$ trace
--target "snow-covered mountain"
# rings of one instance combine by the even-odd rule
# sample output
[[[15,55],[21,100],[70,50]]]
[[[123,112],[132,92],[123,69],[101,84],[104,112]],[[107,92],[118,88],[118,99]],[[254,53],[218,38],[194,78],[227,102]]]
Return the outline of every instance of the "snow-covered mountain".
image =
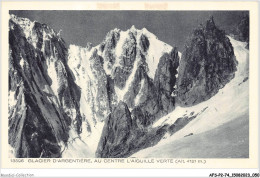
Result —
[[[235,74],[235,78],[228,83],[224,88],[220,89],[218,93],[210,99],[197,105],[188,108],[178,107],[172,112],[153,124],[153,127],[157,127],[163,125],[176,123],[177,119],[183,117],[188,117],[194,115],[198,115],[182,129],[174,134],[168,133],[164,137],[156,146],[145,149],[131,156],[134,157],[194,157],[192,158],[201,157],[209,158],[213,157],[249,157],[249,134],[248,136],[249,122],[248,118],[249,112],[249,79],[249,52],[247,48],[247,42],[243,42],[237,41],[229,37],[231,43],[234,49],[234,51],[238,64],[237,70]]]
[[[89,42],[86,47],[71,45],[67,47],[60,35],[46,25],[23,18],[10,15],[9,28],[9,143],[15,157],[128,157],[142,149],[156,145],[163,138],[169,138],[169,140],[187,127],[186,124],[193,123],[197,118],[209,116],[214,104],[228,100],[228,96],[219,94],[223,89],[233,93],[236,81],[245,80],[248,75],[248,68],[241,72],[248,63],[239,61],[237,66],[238,55],[244,55],[244,51],[240,54],[236,49],[241,48],[241,44],[231,38],[226,37],[224,32],[216,27],[213,18],[207,21],[205,25],[200,27],[194,31],[184,50],[182,57],[176,48],[161,41],[153,34],[144,28],[140,30],[132,26],[129,30],[123,31],[117,28],[110,31],[99,45],[94,46]],[[245,89],[245,96],[239,93],[237,99],[244,104],[249,91]],[[222,120],[228,121],[227,114],[232,108],[225,107]],[[212,125],[217,128],[220,114],[216,112],[216,120]],[[233,106],[236,107],[238,103],[234,102]]]

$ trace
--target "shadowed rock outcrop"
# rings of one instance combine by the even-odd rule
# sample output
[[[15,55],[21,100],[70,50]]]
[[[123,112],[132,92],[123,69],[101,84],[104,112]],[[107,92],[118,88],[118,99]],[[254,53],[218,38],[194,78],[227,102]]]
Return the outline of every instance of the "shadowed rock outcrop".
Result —
[[[127,157],[136,152],[140,150],[154,145],[159,142],[167,130],[167,126],[157,128],[148,130],[147,126],[149,125],[149,121],[151,118],[147,115],[143,114],[140,109],[135,109],[131,114],[126,104],[121,101],[116,108],[112,112],[109,116],[106,121],[98,147],[96,153],[96,157],[109,158],[116,158]]]
[[[128,139],[130,135],[132,128],[132,121],[130,112],[126,104],[122,102],[120,102],[113,112],[109,115],[105,124],[99,146],[102,151],[98,151],[97,154],[98,157],[117,157],[118,155],[127,154],[128,150],[129,150],[128,145]]]
[[[179,66],[179,57],[178,53],[177,48],[174,48],[171,52],[170,54],[165,53],[161,58],[159,62],[157,70],[155,75],[154,82],[158,95],[158,100],[160,108],[160,111],[164,114],[166,114],[174,110],[175,106],[175,99],[173,96],[173,92],[175,91],[176,79],[177,69]]]
[[[194,105],[207,100],[217,93],[219,89],[224,87],[230,80],[234,78],[237,62],[235,58],[233,48],[228,38],[226,37],[225,32],[216,27],[216,26],[212,16],[211,19],[207,21],[205,25],[198,28],[194,30],[192,35],[185,47],[180,64],[178,77],[177,84],[177,101],[179,105],[184,106],[189,106]]]
[[[63,41],[56,35],[54,31],[47,26],[36,22],[31,22],[27,19],[19,18],[12,16],[9,22],[9,43],[10,47],[9,56],[9,143],[14,149],[14,155],[17,157],[61,157],[61,143],[65,144],[69,137],[68,132],[70,125],[77,131],[81,132],[81,117],[79,111],[79,105],[80,91],[73,81],[73,77],[66,63],[67,50]]]
[[[234,27],[231,31],[231,36],[235,39],[239,41],[246,42],[248,43],[248,46],[247,44],[246,48],[249,49],[249,32],[250,32],[249,27],[249,15],[248,13],[244,13],[236,27]]]

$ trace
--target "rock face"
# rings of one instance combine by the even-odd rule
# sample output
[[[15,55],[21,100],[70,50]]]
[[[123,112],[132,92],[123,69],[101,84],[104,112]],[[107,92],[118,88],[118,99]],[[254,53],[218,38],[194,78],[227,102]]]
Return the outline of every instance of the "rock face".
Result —
[[[9,23],[9,42],[10,46],[9,59],[9,143],[15,150],[15,157],[61,157],[61,147],[69,138],[68,132],[70,125],[80,133],[81,127],[81,117],[79,111],[79,104],[80,92],[74,81],[66,63],[67,50],[63,41],[56,35],[54,31],[47,26],[36,22],[32,22],[27,19],[19,18],[11,15]]]
[[[180,64],[178,76],[177,87],[177,96],[178,104],[182,106],[190,106],[207,100],[217,93],[219,89],[224,87],[234,76],[236,70],[236,66],[237,62],[235,58],[233,48],[229,39],[225,35],[224,31],[217,29],[212,16],[212,18],[206,22],[205,26],[202,26],[194,30],[190,40],[188,42],[185,47]]]
[[[204,112],[208,108],[205,108],[199,112],[195,114],[193,112],[188,115],[184,115],[178,118],[174,123],[170,124],[163,124],[157,127],[149,127],[151,119],[151,116],[143,113],[139,108],[135,108],[130,114],[130,112],[126,104],[121,101],[118,106],[109,116],[104,127],[101,139],[100,139],[98,147],[96,154],[97,157],[107,158],[108,157],[118,158],[127,157],[143,149],[156,145],[164,136],[167,132],[170,136],[175,133],[187,125],[191,121]]]
[[[249,49],[249,14],[244,14],[241,18],[240,22],[237,25],[233,30],[232,28],[231,36],[235,39],[239,41],[246,42],[248,43],[247,49]]]
[[[173,110],[175,106],[175,98],[173,97],[173,93],[175,90],[176,78],[177,72],[178,74],[177,69],[179,66],[179,58],[177,48],[174,48],[171,52],[170,54],[164,54],[161,58],[159,62],[158,67],[156,71],[154,82],[157,90],[158,95],[158,99],[160,107],[160,109],[162,112],[167,114]]]
[[[133,28],[132,27],[128,33],[129,37],[123,44],[123,54],[127,54],[122,59],[123,63],[120,64],[120,67],[116,67],[115,70],[119,69],[127,72],[119,73],[113,73],[111,74],[114,85],[115,95],[120,97],[118,105],[115,105],[113,111],[109,116],[102,133],[96,154],[99,157],[125,157],[130,155],[134,152],[152,145],[156,143],[162,138],[166,131],[167,130],[161,128],[149,129],[152,123],[162,116],[174,110],[175,106],[174,96],[172,95],[176,81],[177,70],[179,63],[179,54],[176,47],[167,52],[163,53],[158,59],[157,57],[158,63],[156,69],[153,73],[153,79],[151,76],[152,74],[148,71],[154,69],[148,64],[150,56],[146,53],[153,44],[149,41],[152,38],[143,31],[139,31]],[[121,80],[118,80],[117,76],[125,79]],[[126,94],[120,96],[122,91]],[[120,38],[124,35],[124,31],[120,36]]]
[[[159,142],[166,132],[168,127],[166,126],[161,127],[153,129],[148,129],[149,121],[151,118],[143,114],[139,109],[135,109],[131,114],[126,104],[121,101],[116,108],[112,112],[107,119],[102,134],[98,147],[96,154],[95,156],[104,158],[108,157],[113,158],[127,157],[136,152],[140,150],[154,145]]]
[[[107,119],[102,135],[99,148],[102,148],[102,152],[97,156],[106,157],[117,157],[117,155],[127,154],[128,150],[129,150],[127,142],[129,138],[132,128],[132,123],[131,114],[126,104],[122,102],[121,101],[112,113],[111,113]]]

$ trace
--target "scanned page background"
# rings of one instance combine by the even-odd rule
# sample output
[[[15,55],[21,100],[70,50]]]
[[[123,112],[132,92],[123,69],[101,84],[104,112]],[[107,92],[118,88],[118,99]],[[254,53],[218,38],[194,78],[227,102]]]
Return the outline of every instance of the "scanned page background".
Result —
[[[257,6],[257,2],[176,2],[162,2],[158,3],[138,2],[116,2],[112,3],[92,2],[48,2],[3,2],[1,11],[2,15],[2,33],[1,40],[3,49],[2,50],[2,57],[1,76],[2,83],[1,87],[3,92],[1,98],[2,105],[1,122],[1,150],[1,163],[4,168],[141,168],[204,168],[257,168],[258,148],[258,55],[259,45],[257,41],[258,39],[258,23],[259,23]],[[48,161],[45,163],[28,163],[28,159],[24,159],[24,163],[12,163],[10,158],[8,158],[8,77],[8,30],[9,10],[250,10],[250,71],[249,100],[250,120],[249,124],[250,138],[250,159],[202,159],[208,162],[205,164],[157,164],[156,163],[150,164],[123,164],[101,163],[82,164],[72,163],[68,164],[60,163],[54,163],[50,164]]]

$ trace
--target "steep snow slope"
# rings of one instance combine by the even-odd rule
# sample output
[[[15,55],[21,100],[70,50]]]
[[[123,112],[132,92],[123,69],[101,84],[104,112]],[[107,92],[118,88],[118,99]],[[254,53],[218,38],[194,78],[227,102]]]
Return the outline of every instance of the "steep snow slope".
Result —
[[[178,139],[158,147],[157,148],[145,153],[143,156],[145,157],[170,158],[168,157],[177,158],[249,158],[249,126],[248,113],[239,117],[216,128],[208,131],[190,136],[187,136],[181,139]]]
[[[97,54],[97,50],[94,48],[84,48],[70,44],[68,60],[68,63],[74,75],[76,84],[80,87],[81,91],[80,106],[80,112],[83,117],[82,124],[82,131],[80,134],[80,138],[76,133],[70,132],[70,140],[73,140],[69,143],[69,147],[72,146],[73,150],[77,150],[72,154],[68,153],[69,149],[65,150],[63,154],[66,158],[67,153],[71,156],[77,156],[80,152],[80,155],[84,155],[85,152],[88,157],[95,152],[97,146],[97,142],[101,134],[103,125],[102,121],[106,118],[109,112],[109,106],[106,86],[106,76],[103,69],[100,60],[100,58]],[[72,144],[78,144],[76,146]],[[77,149],[83,149],[80,151]]]
[[[200,135],[212,130],[212,131],[220,126],[224,125],[230,121],[236,122],[236,119],[242,118],[247,121],[249,117],[248,113],[249,109],[249,82],[248,78],[249,74],[249,51],[245,48],[247,44],[246,43],[237,41],[229,37],[233,47],[236,58],[238,62],[238,69],[235,74],[235,78],[222,89],[213,97],[207,101],[194,106],[186,108],[178,107],[171,113],[161,119],[153,125],[155,127],[166,124],[172,124],[180,117],[184,115],[193,115],[205,109],[205,111],[200,115],[193,120],[182,129],[177,132],[171,136],[168,134],[165,135],[164,139],[159,142],[156,146],[145,149],[131,156],[134,157],[154,157],[169,156],[177,157],[179,156],[171,152],[175,150],[168,148],[173,147],[178,147],[178,144],[185,144],[181,141],[185,139],[185,143],[187,147],[192,149],[192,146],[188,147],[187,145],[194,143],[192,140],[196,135],[200,134]],[[232,123],[225,129],[239,129],[239,127],[235,127]],[[218,134],[208,134],[211,136],[218,137]],[[193,135],[186,138],[183,137],[192,133]],[[241,132],[238,131],[239,135],[244,134],[241,129]],[[244,136],[247,140],[249,135],[245,134]],[[185,154],[181,153],[179,149],[179,153],[185,157]],[[164,152],[164,155],[160,154],[160,152]],[[238,121],[244,123],[244,121]],[[187,140],[188,138],[190,142]]]

